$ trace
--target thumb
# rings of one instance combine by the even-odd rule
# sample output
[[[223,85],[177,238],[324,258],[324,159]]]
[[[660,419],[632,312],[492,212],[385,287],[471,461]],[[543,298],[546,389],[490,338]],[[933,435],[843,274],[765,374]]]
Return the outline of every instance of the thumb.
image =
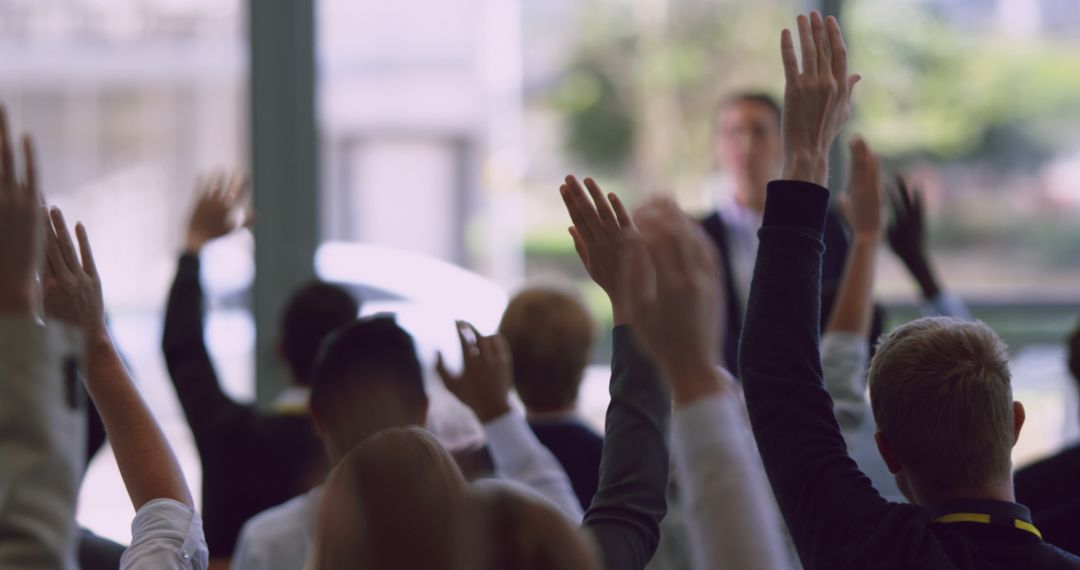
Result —
[[[453,385],[456,379],[450,371],[446,368],[442,352],[437,350],[435,367],[438,374],[446,388],[452,392],[454,391]]]

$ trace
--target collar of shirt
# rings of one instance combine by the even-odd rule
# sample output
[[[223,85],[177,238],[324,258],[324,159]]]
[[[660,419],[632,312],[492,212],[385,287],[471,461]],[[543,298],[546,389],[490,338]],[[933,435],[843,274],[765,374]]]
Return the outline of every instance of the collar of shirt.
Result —
[[[1030,510],[1026,507],[1017,503],[985,499],[958,499],[948,501],[937,507],[929,510],[931,518],[935,523],[969,523],[986,524],[1011,528],[1026,532],[1042,538],[1041,534],[1033,524]]]

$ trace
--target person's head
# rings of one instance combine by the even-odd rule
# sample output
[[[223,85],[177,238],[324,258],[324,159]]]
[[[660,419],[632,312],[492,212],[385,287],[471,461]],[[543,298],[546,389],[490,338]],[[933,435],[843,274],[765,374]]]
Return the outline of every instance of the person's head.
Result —
[[[599,552],[591,538],[570,524],[566,518],[549,504],[507,488],[483,488],[471,490],[461,516],[456,568],[482,570],[599,570],[601,566]]]
[[[312,281],[294,292],[287,304],[281,317],[279,343],[279,352],[289,367],[294,384],[310,386],[312,368],[322,341],[334,330],[357,317],[359,310],[358,302],[342,287],[319,281]]]
[[[536,287],[523,290],[512,299],[504,314],[498,332],[507,340],[512,357],[515,388],[529,412],[553,412],[570,410],[575,407],[581,382],[595,338],[595,324],[582,303],[572,294],[552,287]]]
[[[455,558],[454,521],[467,488],[465,480],[451,456],[431,434],[418,427],[384,429],[352,449],[341,462],[327,485],[320,509],[315,569],[321,570],[344,569],[447,568]]]
[[[736,185],[736,199],[745,206],[763,210],[767,182],[778,176],[782,165],[783,153],[781,138],[781,107],[771,95],[759,92],[739,92],[724,98],[718,102],[714,113],[712,130],[713,163],[731,174]]]
[[[395,323],[393,316],[377,316],[372,318],[358,319],[341,327],[328,338],[320,351],[313,370],[310,404],[315,426],[326,447],[332,465],[337,463],[344,454],[371,435],[388,428],[425,424],[428,402],[423,380],[423,375],[412,337]]]
[[[1017,440],[1024,418],[1023,406],[1013,401],[1007,349],[1002,340],[985,323],[940,317],[918,319],[897,328],[882,339],[870,364],[869,383],[872,406],[878,429],[878,444],[887,465],[896,476],[901,490],[915,503],[927,506],[954,497],[976,497],[988,490],[1011,489],[1011,450]]]

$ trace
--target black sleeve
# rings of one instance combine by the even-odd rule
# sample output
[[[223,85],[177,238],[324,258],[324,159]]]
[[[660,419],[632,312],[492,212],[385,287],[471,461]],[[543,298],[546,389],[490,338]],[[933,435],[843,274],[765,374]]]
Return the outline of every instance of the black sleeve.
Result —
[[[613,570],[643,569],[655,552],[660,538],[660,524],[667,511],[666,495],[669,472],[669,431],[671,408],[670,395],[652,363],[640,351],[629,327],[621,326],[613,330],[612,378],[610,387],[611,401],[607,412],[605,439],[601,459],[599,487],[582,525],[593,532],[603,554],[605,568]]]
[[[213,445],[221,427],[232,424],[240,417],[250,414],[250,407],[236,403],[223,392],[204,341],[203,308],[203,294],[200,282],[200,266],[198,255],[186,254],[180,258],[177,273],[170,292],[165,316],[162,346],[168,371],[198,448],[203,452],[208,445]]]
[[[822,234],[828,202],[828,189],[809,183],[779,180],[769,185],[759,249],[742,336],[740,355],[741,377],[753,430],[772,488],[805,568],[840,568],[848,555],[876,528],[889,507],[849,457],[834,414],[832,401],[824,386],[819,347],[820,295],[823,245]]]

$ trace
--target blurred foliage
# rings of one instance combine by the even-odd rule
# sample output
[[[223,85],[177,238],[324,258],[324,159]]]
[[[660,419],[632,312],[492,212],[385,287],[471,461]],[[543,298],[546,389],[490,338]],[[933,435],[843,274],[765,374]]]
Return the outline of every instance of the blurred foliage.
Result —
[[[583,9],[581,40],[569,70],[549,95],[567,119],[567,151],[595,168],[673,185],[702,176],[709,168],[709,118],[718,95],[738,89],[763,89],[779,94],[783,84],[778,54],[779,30],[791,25],[801,3],[788,0],[742,2],[735,0],[645,0],[637,3],[594,0]],[[843,17],[854,70],[865,76],[857,88],[856,128],[866,133],[882,153],[898,158],[983,159],[1005,167],[1022,167],[1044,159],[1051,143],[1063,122],[1046,118],[1080,117],[1080,48],[1036,37],[1003,39],[1000,30],[959,30],[917,2],[883,2],[872,0],[846,0]]]

